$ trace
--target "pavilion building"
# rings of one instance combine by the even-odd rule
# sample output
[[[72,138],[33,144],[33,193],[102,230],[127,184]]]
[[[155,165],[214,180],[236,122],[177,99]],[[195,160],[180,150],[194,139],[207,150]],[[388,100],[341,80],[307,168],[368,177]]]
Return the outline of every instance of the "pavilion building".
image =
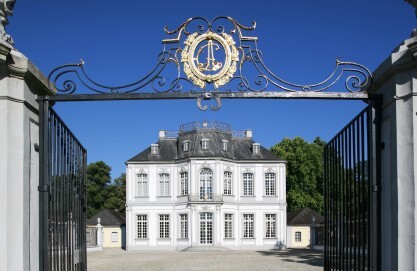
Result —
[[[179,126],[179,131],[160,131],[158,141],[127,161],[126,180],[126,250],[144,249],[179,250],[193,247],[240,249],[286,249],[286,162],[253,140],[251,130],[233,132],[230,125],[217,122],[195,122]]]

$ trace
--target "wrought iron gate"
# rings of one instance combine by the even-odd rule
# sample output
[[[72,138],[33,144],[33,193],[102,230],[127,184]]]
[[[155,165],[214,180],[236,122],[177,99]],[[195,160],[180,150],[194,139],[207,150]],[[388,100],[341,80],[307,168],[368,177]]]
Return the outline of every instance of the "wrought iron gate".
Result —
[[[379,270],[380,245],[379,204],[379,180],[380,164],[379,111],[375,104],[367,107],[357,116],[326,145],[324,157],[324,198],[325,204],[324,208],[325,222],[325,257],[324,262],[325,270]]]
[[[206,111],[209,107],[202,102],[213,100],[216,104],[209,106],[213,110],[220,110],[223,99],[337,99],[373,101],[374,97],[368,91],[372,84],[372,75],[369,69],[355,62],[337,60],[333,72],[323,81],[308,85],[292,83],[281,78],[271,71],[263,61],[263,55],[258,48],[258,37],[248,34],[256,28],[256,23],[246,27],[228,16],[220,16],[210,20],[200,17],[192,17],[173,30],[164,27],[167,38],[162,40],[163,49],[156,59],[155,65],[148,74],[134,82],[118,86],[107,86],[91,78],[84,67],[84,62],[62,65],[53,70],[48,77],[49,85],[57,94],[39,97],[41,126],[40,133],[40,186],[41,224],[41,270],[48,270],[73,265],[78,270],[86,267],[85,246],[85,207],[84,192],[86,152],[54,112],[49,109],[49,104],[55,102],[84,101],[183,99],[197,99],[198,108]],[[326,269],[369,269],[378,270],[378,249],[379,231],[376,223],[379,219],[377,212],[378,202],[377,183],[379,170],[375,170],[378,165],[377,130],[372,123],[375,117],[375,109],[368,107],[327,145],[326,152],[325,204],[326,230],[325,263]],[[72,222],[76,223],[75,234],[68,227]],[[204,58],[202,52],[207,50],[210,58]],[[73,251],[80,252],[79,263],[77,258]],[[221,51],[214,58],[213,49]],[[341,89],[335,92],[327,91],[336,87]],[[67,156],[75,152],[70,162]],[[76,236],[74,243],[72,238],[68,236]],[[197,24],[196,31],[191,30]],[[77,83],[82,87],[77,89]],[[70,204],[72,209],[66,209]]]
[[[40,101],[40,161],[41,165],[39,186],[40,196],[40,270],[86,270],[86,184],[86,151],[65,124],[50,106],[48,101]]]

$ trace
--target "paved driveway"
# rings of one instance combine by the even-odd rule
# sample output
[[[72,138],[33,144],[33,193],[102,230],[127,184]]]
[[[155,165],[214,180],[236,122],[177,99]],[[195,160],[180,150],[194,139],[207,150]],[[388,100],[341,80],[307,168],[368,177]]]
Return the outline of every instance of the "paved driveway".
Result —
[[[312,252],[311,250],[295,249],[290,249],[286,251],[237,251],[215,252],[165,252],[133,251],[127,252],[120,249],[105,249],[101,252],[94,252],[88,253],[88,271],[103,271],[107,270],[112,271],[145,270],[160,271],[192,270],[201,271],[205,270],[228,271],[252,271],[256,270],[265,271],[272,270],[289,271],[304,270],[302,271],[319,270],[323,270],[323,256],[321,252]]]

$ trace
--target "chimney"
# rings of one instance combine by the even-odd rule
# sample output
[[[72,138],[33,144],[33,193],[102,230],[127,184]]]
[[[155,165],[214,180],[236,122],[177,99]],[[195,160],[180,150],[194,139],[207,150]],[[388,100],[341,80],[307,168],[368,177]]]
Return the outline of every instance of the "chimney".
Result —
[[[245,131],[245,133],[247,138],[252,138],[253,137],[253,133],[252,130],[248,129]]]
[[[159,130],[159,138],[165,138],[166,134],[167,133],[163,130]]]

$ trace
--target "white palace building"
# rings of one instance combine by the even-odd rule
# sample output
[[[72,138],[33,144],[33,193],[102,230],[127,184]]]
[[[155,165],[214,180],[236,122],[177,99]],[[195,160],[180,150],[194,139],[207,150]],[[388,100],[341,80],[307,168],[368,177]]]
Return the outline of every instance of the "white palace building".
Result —
[[[232,131],[230,125],[217,122],[196,122],[180,126],[180,131],[160,131],[158,141],[126,162],[127,170],[126,250],[138,250],[147,249],[170,250],[224,248],[236,250],[279,249],[286,249],[286,163],[253,140],[251,130],[241,131]]]

